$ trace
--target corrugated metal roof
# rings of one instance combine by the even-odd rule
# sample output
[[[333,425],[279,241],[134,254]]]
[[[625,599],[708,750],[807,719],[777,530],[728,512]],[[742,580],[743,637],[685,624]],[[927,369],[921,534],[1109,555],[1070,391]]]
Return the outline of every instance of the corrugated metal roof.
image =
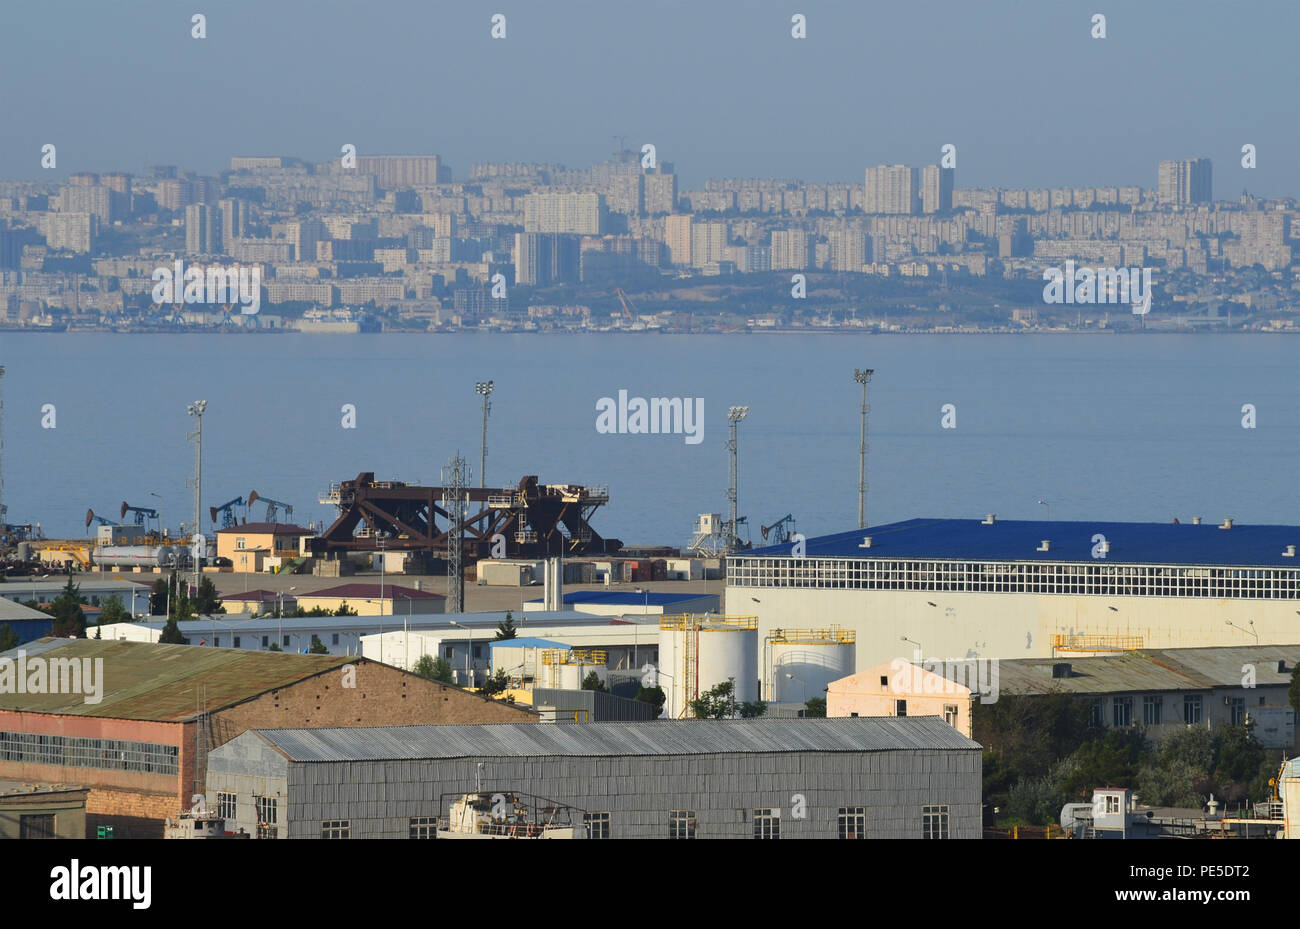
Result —
[[[102,700],[96,704],[86,703],[84,694],[36,694],[0,693],[0,709],[81,716],[160,721],[180,721],[196,715],[196,685],[203,685],[208,712],[244,701],[255,696],[364,659],[342,656],[321,656],[105,640],[45,638],[5,652],[2,657],[18,660],[19,650],[29,658],[39,655],[55,658],[102,658]]]
[[[409,618],[400,608],[396,614],[333,617],[266,617],[252,618],[239,614],[223,614],[205,615],[183,629],[189,637],[190,628],[204,635],[234,633],[260,634],[293,633],[324,631],[359,631],[365,634],[378,633],[381,629],[390,633],[402,625],[413,631],[444,631],[454,638],[460,637],[465,629],[492,634],[510,611],[495,611],[476,613],[453,613],[415,614]],[[524,614],[514,611],[511,616],[517,624],[534,627],[541,625],[601,626],[611,624],[611,618],[573,611],[540,611]],[[132,624],[159,630],[165,626],[165,619],[149,619]],[[651,619],[657,628],[658,619],[656,615]]]
[[[1300,658],[1300,645],[1286,646],[1247,646],[1136,650],[1118,655],[1077,658],[1010,659],[998,662],[999,690],[1003,693],[1041,694],[1055,691],[1077,693],[1124,693],[1197,690],[1242,686],[1243,666],[1253,665],[1256,686],[1288,684]],[[1070,664],[1071,677],[1052,678],[1053,665]],[[1288,671],[1277,672],[1278,661],[1284,661]]]
[[[848,752],[919,750],[976,750],[981,747],[936,717],[896,718],[777,719],[656,721],[632,723],[604,722],[562,726],[531,724],[441,725],[396,727],[256,730],[258,734],[293,761],[322,762],[470,758],[488,757],[689,755],[732,753]]]
[[[1300,526],[1274,525],[1238,525],[1223,530],[1211,519],[1199,525],[1163,523],[1031,521],[996,521],[990,526],[977,519],[915,519],[807,539],[805,545],[805,557],[893,559],[920,559],[1147,564],[1300,567],[1300,557],[1284,557],[1285,546],[1300,544]],[[789,544],[738,553],[738,557],[753,555],[793,557]],[[1111,545],[1106,560],[1092,558],[1093,535],[1102,534]],[[1042,539],[1052,542],[1049,552],[1036,551]],[[866,535],[873,539],[870,550],[859,547]]]

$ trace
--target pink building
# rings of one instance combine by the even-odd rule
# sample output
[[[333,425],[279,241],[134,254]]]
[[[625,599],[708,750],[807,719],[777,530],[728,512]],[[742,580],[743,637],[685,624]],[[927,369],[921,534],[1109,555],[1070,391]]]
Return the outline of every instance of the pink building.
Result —
[[[971,711],[975,696],[971,688],[960,682],[957,675],[944,676],[900,657],[830,683],[827,688],[827,717],[871,717],[938,716],[968,738],[972,735]]]

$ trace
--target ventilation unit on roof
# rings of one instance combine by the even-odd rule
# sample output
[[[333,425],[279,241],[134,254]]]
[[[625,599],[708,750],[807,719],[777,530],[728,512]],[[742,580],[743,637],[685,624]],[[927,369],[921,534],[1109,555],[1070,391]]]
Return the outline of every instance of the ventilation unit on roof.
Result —
[[[1198,516],[1193,516],[1192,521],[1193,525],[1201,525],[1202,521],[1202,517]]]
[[[994,525],[996,520],[995,514],[990,513],[985,516],[982,522],[983,525]]]
[[[859,546],[859,548],[868,549],[872,547],[873,543],[873,538],[870,536],[865,536]]]
[[[1050,547],[1051,545],[1050,540],[1045,539],[1040,542],[1037,551],[1042,552],[1046,552],[1050,551]]]
[[[1233,526],[1233,519],[1229,517],[1230,518],[1225,518],[1223,522],[1218,528],[1223,529],[1231,529]]]
[[[1296,553],[1296,545],[1292,544],[1288,544],[1282,554],[1283,557],[1295,557]]]

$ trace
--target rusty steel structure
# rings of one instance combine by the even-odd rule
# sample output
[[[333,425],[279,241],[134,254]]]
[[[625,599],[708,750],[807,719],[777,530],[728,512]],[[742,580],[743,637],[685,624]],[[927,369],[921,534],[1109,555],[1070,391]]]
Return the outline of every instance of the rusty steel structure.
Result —
[[[514,488],[461,488],[467,502],[462,535],[462,552],[466,565],[490,556],[503,550],[507,558],[614,554],[622,548],[621,540],[601,537],[589,524],[593,513],[609,499],[607,488],[564,484],[539,484],[537,476],[525,476]],[[380,538],[386,551],[408,551],[445,559],[453,526],[443,502],[447,488],[416,485],[395,481],[376,482],[374,472],[363,472],[354,480],[339,482],[319,501],[336,505],[340,516],[311,543],[313,555],[329,557],[347,553],[378,551]]]

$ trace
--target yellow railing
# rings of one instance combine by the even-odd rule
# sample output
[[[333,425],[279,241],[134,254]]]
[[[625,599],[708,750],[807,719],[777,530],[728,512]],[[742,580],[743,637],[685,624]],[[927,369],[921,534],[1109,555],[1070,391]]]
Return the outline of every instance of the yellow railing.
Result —
[[[856,631],[836,626],[832,626],[828,628],[773,630],[770,640],[775,644],[852,644],[856,642]]]
[[[571,664],[594,665],[606,665],[608,660],[607,651],[600,649],[546,649],[541,652],[541,657],[543,665],[566,665]]]
[[[1072,634],[1056,633],[1051,636],[1051,648],[1057,651],[1112,651],[1116,652],[1143,649],[1144,645],[1143,636],[1116,634]]]
[[[757,616],[725,616],[713,614],[678,614],[661,617],[659,629],[669,631],[683,631],[691,629],[706,630],[740,630],[757,629]]]

